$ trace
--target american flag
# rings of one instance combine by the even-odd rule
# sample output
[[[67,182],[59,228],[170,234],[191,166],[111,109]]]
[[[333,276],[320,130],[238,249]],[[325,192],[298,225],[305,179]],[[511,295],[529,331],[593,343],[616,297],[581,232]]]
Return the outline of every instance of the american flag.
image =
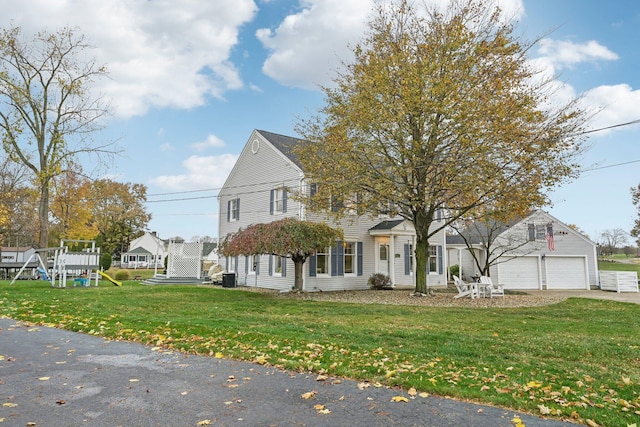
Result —
[[[546,226],[546,233],[545,237],[548,243],[548,247],[550,251],[554,251],[555,247],[553,233],[553,228],[552,223],[548,223]]]

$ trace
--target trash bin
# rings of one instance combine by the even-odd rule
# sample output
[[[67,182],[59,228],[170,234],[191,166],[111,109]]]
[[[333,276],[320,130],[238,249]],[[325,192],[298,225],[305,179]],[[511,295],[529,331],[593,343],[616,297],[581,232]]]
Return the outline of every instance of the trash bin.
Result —
[[[235,273],[224,273],[222,276],[222,287],[225,288],[235,288],[236,286]]]

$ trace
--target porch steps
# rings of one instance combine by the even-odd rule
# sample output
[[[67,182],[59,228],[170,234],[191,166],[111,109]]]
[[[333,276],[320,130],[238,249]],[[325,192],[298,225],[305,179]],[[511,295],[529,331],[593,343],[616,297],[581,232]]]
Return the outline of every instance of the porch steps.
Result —
[[[165,275],[157,275],[151,278],[146,279],[141,283],[151,285],[157,285],[170,284],[174,285],[179,284],[202,284],[206,282],[206,279],[201,279],[186,277],[173,277],[169,278]]]

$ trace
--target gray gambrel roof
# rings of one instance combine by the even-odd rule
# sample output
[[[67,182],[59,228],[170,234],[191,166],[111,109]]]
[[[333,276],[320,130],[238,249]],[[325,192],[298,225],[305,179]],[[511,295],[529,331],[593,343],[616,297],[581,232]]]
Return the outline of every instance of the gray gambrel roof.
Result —
[[[298,157],[294,151],[295,146],[305,141],[304,140],[297,138],[273,133],[262,130],[257,130],[258,134],[259,133],[277,149],[293,162],[297,166],[301,169],[303,169]]]

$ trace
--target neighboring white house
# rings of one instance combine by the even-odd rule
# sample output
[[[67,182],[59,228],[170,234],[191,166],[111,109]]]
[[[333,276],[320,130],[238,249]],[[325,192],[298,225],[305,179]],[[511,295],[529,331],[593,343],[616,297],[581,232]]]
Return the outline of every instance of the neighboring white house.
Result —
[[[596,244],[588,238],[543,210],[536,210],[528,216],[509,227],[496,238],[494,245],[498,246],[513,247],[517,245],[517,249],[505,252],[489,270],[494,283],[504,284],[505,289],[539,290],[552,289],[580,289],[587,290],[598,286],[598,274]],[[467,248],[458,236],[447,236],[448,266],[459,265],[461,275],[467,279],[479,273]],[[486,256],[484,249],[478,240],[472,247],[483,261]],[[519,242],[523,243],[513,246],[507,246],[507,242]]]
[[[368,289],[368,277],[374,273],[384,273],[389,275],[394,285],[414,285],[414,261],[415,233],[412,223],[399,218],[377,217],[350,215],[338,223],[325,215],[307,211],[304,205],[290,197],[291,192],[311,193],[313,186],[307,180],[301,165],[292,150],[301,140],[264,131],[255,130],[251,135],[219,194],[219,234],[221,238],[251,224],[272,222],[287,217],[295,217],[305,220],[326,222],[344,230],[344,240],[329,248],[310,257],[305,263],[303,271],[303,289],[307,291],[322,291],[356,289]],[[294,268],[292,260],[272,255],[261,255],[246,257],[221,258],[221,264],[227,271],[236,273],[239,284],[283,290],[292,290],[294,283]],[[445,286],[445,231],[435,235],[430,241],[432,254],[429,260],[427,286]]]
[[[35,249],[31,247],[0,247],[0,256],[1,258],[0,263],[24,263],[35,253]]]
[[[217,241],[215,242],[208,242],[203,244],[203,251],[202,258],[203,262],[211,264],[219,264],[219,258],[217,248]]]
[[[135,268],[153,268],[157,265],[158,268],[163,268],[165,258],[167,255],[167,244],[161,239],[157,237],[156,233],[145,232],[143,235],[133,240],[130,244],[129,250],[121,255],[121,263],[122,267]]]

